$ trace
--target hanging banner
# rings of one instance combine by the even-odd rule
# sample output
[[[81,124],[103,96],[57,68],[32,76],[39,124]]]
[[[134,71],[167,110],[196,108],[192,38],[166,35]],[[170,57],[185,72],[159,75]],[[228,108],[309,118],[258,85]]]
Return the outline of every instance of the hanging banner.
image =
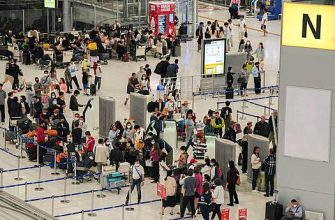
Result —
[[[238,212],[238,220],[247,220],[247,209],[246,208],[244,209],[239,209]]]
[[[44,0],[44,7],[47,8],[55,8],[56,6],[56,0]]]
[[[226,209],[222,209],[221,212],[221,220],[229,220],[230,216],[229,218],[230,214],[230,209],[228,208],[224,208]]]

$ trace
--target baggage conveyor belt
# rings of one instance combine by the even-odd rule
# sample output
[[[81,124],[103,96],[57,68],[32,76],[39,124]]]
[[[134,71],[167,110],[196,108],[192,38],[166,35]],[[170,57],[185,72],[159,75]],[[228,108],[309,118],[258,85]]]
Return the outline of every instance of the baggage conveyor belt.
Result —
[[[3,191],[0,191],[0,219],[5,220],[56,220],[58,219],[45,212],[25,202],[10,194]]]

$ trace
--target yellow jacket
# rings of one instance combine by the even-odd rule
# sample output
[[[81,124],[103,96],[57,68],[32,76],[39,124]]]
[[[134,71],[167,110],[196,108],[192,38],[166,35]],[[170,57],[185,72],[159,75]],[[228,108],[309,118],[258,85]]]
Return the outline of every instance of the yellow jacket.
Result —
[[[225,124],[224,123],[224,119],[221,117],[220,116],[221,122],[222,123],[218,124],[216,122],[216,118],[212,118],[211,121],[211,126],[216,129],[220,128],[224,128]]]

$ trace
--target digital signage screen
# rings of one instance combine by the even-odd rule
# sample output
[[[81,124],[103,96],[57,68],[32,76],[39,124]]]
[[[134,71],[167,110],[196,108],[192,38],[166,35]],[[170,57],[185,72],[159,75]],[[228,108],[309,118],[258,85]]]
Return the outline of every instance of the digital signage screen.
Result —
[[[207,76],[224,74],[225,70],[226,47],[226,43],[225,39],[204,39],[202,45],[202,74]]]

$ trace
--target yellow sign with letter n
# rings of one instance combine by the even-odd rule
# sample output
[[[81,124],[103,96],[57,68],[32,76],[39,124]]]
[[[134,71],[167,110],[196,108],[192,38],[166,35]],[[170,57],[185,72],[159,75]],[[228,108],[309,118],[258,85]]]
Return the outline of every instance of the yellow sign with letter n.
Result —
[[[311,48],[331,50],[335,50],[335,6],[321,5],[302,4],[296,3],[284,3],[283,9],[282,28],[282,45],[285,46],[304,47]]]

